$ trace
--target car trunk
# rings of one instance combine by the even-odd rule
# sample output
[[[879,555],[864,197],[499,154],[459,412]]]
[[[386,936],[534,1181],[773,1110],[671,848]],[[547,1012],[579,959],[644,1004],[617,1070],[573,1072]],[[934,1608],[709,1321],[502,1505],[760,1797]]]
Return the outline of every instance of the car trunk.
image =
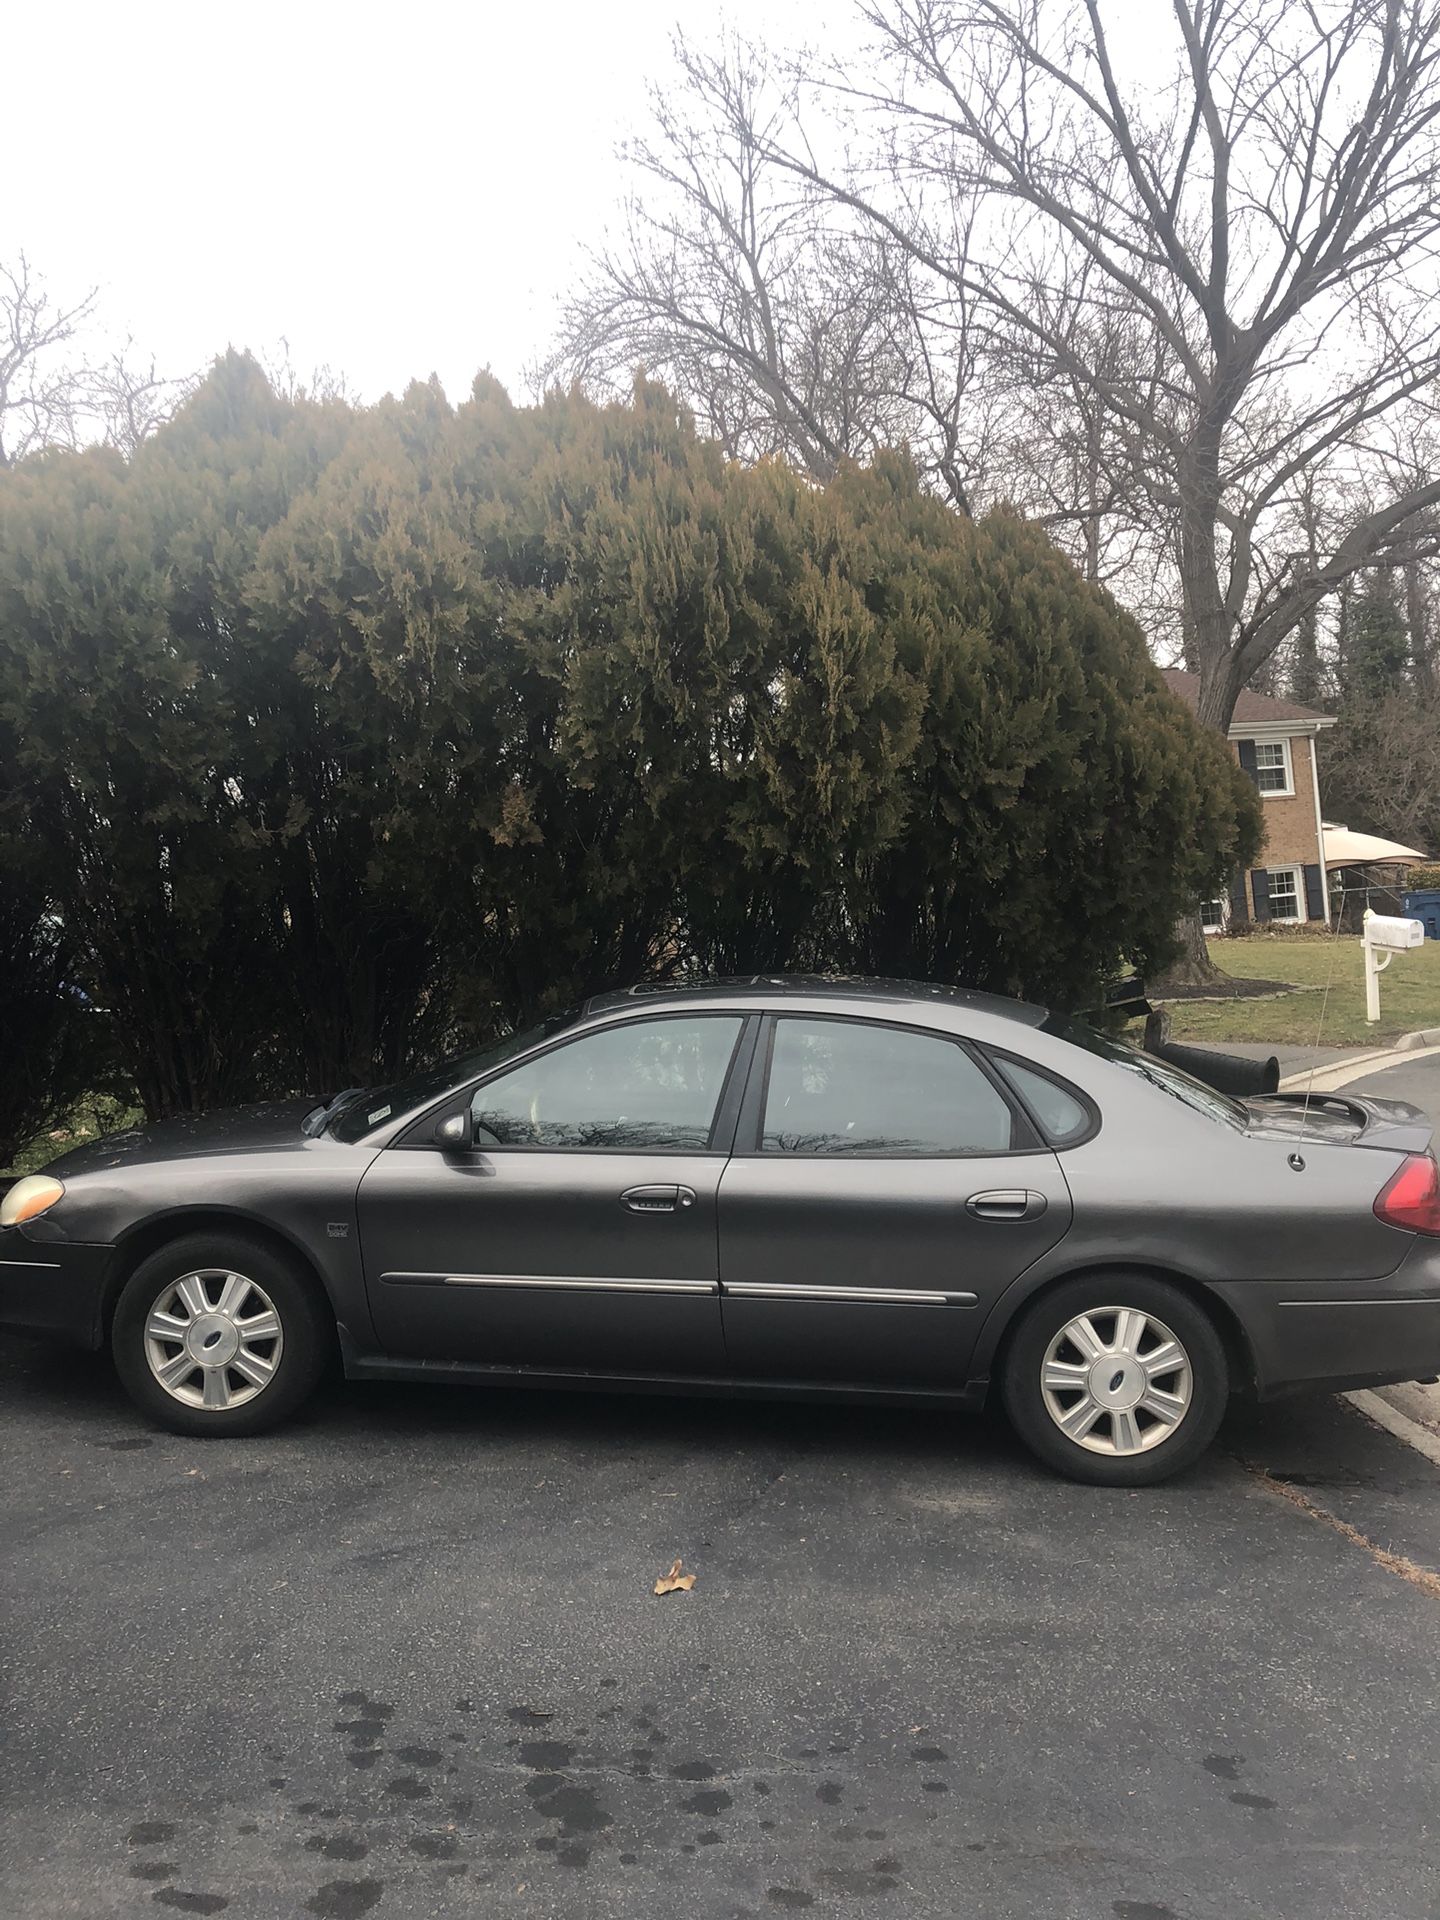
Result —
[[[1250,1118],[1250,1132],[1274,1137],[1281,1136],[1329,1144],[1350,1144],[1402,1154],[1429,1152],[1433,1130],[1429,1117],[1409,1103],[1376,1099],[1347,1093],[1308,1094],[1293,1092],[1250,1097],[1243,1103]]]

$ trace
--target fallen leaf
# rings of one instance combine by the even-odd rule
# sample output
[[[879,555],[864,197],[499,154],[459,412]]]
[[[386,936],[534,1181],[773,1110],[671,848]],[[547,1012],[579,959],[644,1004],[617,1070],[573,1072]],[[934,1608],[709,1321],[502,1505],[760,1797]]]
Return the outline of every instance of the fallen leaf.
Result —
[[[664,1595],[677,1591],[689,1591],[695,1585],[697,1576],[693,1574],[682,1574],[681,1569],[684,1562],[678,1557],[673,1563],[668,1574],[657,1581],[653,1590],[657,1596]]]

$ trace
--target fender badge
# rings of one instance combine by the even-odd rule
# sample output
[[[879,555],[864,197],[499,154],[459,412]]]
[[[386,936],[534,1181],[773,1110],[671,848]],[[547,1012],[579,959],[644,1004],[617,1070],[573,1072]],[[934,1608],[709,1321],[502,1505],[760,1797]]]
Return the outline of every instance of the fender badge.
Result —
[[[349,1229],[349,1222],[329,1222],[327,1226],[327,1236],[333,1239],[348,1239]]]

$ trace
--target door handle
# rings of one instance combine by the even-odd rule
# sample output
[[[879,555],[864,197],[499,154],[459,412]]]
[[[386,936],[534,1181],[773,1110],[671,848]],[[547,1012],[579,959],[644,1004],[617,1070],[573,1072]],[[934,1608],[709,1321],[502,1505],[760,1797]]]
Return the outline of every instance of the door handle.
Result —
[[[638,1213],[672,1213],[680,1209],[688,1209],[695,1204],[696,1196],[693,1190],[685,1186],[656,1184],[639,1186],[627,1190],[620,1195],[621,1202],[628,1210]]]
[[[995,1189],[981,1192],[970,1197],[966,1203],[966,1211],[974,1218],[987,1221],[1023,1222],[1038,1218],[1047,1208],[1046,1196],[1036,1191],[1025,1189]]]

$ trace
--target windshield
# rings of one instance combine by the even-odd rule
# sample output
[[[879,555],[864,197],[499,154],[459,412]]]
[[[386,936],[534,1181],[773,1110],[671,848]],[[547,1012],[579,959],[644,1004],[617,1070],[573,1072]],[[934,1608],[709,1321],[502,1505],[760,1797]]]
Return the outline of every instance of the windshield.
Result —
[[[1127,1043],[1098,1033],[1081,1022],[1069,1019],[1045,1021],[1044,1030],[1105,1059],[1146,1081],[1198,1112],[1241,1132],[1248,1127],[1250,1117],[1243,1106],[1177,1067]]]
[[[337,1140],[351,1144],[390,1119],[417,1108],[515,1058],[573,1021],[574,1014],[555,1015],[538,1025],[510,1035],[484,1049],[452,1057],[396,1083],[364,1090],[349,1098],[328,1123],[324,1130]]]

